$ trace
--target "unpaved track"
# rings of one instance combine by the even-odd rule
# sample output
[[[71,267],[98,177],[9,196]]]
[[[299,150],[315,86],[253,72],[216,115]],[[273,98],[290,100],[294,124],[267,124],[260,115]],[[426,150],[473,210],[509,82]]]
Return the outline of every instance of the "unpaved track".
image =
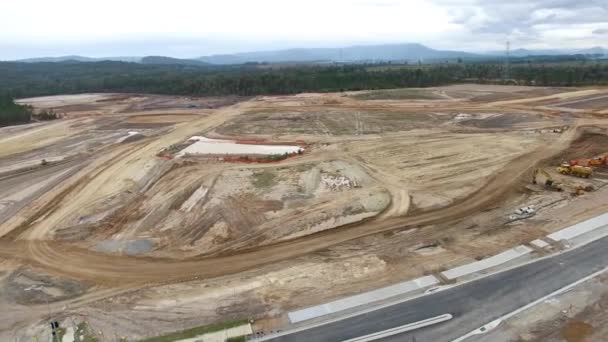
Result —
[[[256,248],[236,254],[200,259],[176,260],[114,256],[93,252],[54,242],[36,241],[5,242],[0,243],[0,256],[8,258],[17,258],[55,273],[103,284],[112,285],[138,284],[142,285],[181,281],[192,279],[207,278],[230,274],[300,256],[354,239],[385,231],[448,222],[468,216],[486,207],[495,205],[512,191],[523,176],[541,160],[548,158],[567,148],[576,135],[577,128],[575,124],[574,127],[562,134],[559,140],[549,146],[544,146],[514,160],[480,189],[460,202],[448,207],[411,216],[390,218],[381,221],[375,220],[359,224],[355,224],[322,232],[294,240]]]
[[[243,108],[248,108],[250,103],[245,102],[219,110],[212,115],[190,122],[177,125],[175,129],[167,134],[160,137],[154,137],[140,142],[119,147],[111,151],[100,152],[96,161],[88,168],[84,169],[73,177],[71,182],[63,184],[66,189],[73,185],[77,187],[78,191],[71,195],[68,200],[59,203],[51,208],[45,205],[34,216],[45,217],[44,222],[38,222],[29,228],[22,238],[33,239],[43,239],[63,220],[89,205],[93,205],[98,201],[110,195],[119,193],[127,188],[133,176],[145,167],[150,161],[155,162],[154,156],[164,147],[182,141],[186,138],[218,125],[243,112]],[[23,219],[16,217],[0,228],[0,237],[10,233],[14,237],[22,232],[14,232],[23,228]],[[39,203],[51,203],[58,193],[49,193],[39,199]]]
[[[550,100],[563,100],[598,94],[600,94],[604,91],[600,89],[587,89],[583,90],[561,93],[546,96],[526,98],[522,99],[510,100],[491,102],[485,104],[486,107],[493,107],[509,105],[520,104]]]
[[[76,124],[75,120],[71,122],[59,120],[60,121],[51,122],[40,124],[29,124],[35,128],[12,134],[8,134],[0,136],[0,157],[8,156],[14,154],[35,149],[40,147],[47,146],[59,140],[75,135],[79,131],[70,127],[71,124]]]

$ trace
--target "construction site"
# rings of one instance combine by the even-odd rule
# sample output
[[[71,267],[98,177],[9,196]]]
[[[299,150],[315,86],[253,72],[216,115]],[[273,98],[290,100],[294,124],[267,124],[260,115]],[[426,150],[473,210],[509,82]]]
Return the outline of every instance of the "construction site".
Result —
[[[468,84],[443,87],[273,96],[200,98],[142,94],[83,94],[22,99],[18,102],[59,113],[59,120],[0,128],[0,341],[49,340],[48,320],[56,320],[62,328],[86,322],[98,340],[136,341],[186,329],[231,320],[248,320],[256,332],[282,331],[290,327],[288,312],[475,262],[522,244],[534,249],[530,242],[564,227],[605,212],[608,195],[608,88],[557,88]]]

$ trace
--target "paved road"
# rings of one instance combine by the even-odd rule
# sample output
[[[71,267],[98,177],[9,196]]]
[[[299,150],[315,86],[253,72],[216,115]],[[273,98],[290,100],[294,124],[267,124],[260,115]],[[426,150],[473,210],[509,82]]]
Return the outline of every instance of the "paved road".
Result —
[[[447,313],[453,314],[454,318],[447,322],[384,339],[383,341],[401,341],[432,342],[451,341],[495,319],[608,266],[608,237],[577,249],[505,272],[446,290],[381,309],[336,322],[287,335],[277,337],[271,340],[275,342],[292,341],[341,341],[400,326]]]

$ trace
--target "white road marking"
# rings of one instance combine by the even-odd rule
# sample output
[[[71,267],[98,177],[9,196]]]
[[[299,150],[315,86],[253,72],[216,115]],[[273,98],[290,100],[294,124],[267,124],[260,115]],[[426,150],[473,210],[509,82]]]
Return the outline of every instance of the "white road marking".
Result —
[[[478,329],[476,329],[452,341],[453,342],[460,342],[474,335],[480,334],[479,330],[497,321],[499,323],[508,319],[550,298],[564,293],[570,290],[574,287],[584,282],[594,278],[608,271],[608,266],[606,268],[580,279],[575,282],[570,284],[547,295],[522,307],[503,316],[502,316]],[[492,328],[493,330],[498,324]],[[481,333],[484,333],[490,330],[488,330]]]
[[[422,328],[428,326],[433,325],[447,321],[454,317],[450,314],[445,314],[430,318],[416,322],[407,324],[402,326],[378,332],[355,338],[344,341],[345,342],[365,342],[372,341],[391,336],[410,331]]]

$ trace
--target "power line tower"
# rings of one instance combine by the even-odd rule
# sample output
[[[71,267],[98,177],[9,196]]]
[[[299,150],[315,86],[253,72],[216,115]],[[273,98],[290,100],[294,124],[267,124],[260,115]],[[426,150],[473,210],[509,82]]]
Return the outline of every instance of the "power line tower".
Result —
[[[505,57],[506,55],[504,70],[504,76],[503,74],[504,81],[511,79],[511,75],[510,50],[510,41],[506,41],[506,48]]]

